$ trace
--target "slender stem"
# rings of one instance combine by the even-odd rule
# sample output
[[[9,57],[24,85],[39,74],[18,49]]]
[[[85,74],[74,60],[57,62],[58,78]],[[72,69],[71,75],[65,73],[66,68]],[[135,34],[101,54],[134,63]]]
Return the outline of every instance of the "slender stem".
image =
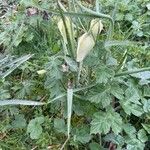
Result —
[[[117,72],[121,69],[123,69],[125,63],[127,58],[127,51],[128,51],[127,49],[124,53],[122,58],[120,62],[118,68],[117,66],[116,72]]]
[[[102,145],[102,139],[101,134],[98,134],[99,138],[99,143],[101,147]]]
[[[106,18],[112,20],[113,20],[111,17],[111,16],[101,13],[98,13],[92,10],[85,7],[76,0],[76,2],[82,9],[91,14],[100,16],[101,17]]]
[[[114,76],[117,77],[128,75],[131,74],[138,73],[146,71],[149,71],[150,69],[150,67],[146,67],[148,68],[143,68],[130,71],[127,71],[119,73],[118,73]]]
[[[79,88],[74,89],[74,93],[77,92],[87,89],[91,88],[97,85],[97,83],[93,84],[92,84],[88,86]]]
[[[66,140],[60,149],[61,150],[63,150],[65,147],[70,138],[70,135],[69,138],[68,136]]]
[[[58,3],[61,8],[64,12],[67,12],[66,8],[62,5],[62,3],[58,0]]]
[[[70,38],[70,43],[71,41],[70,45],[71,43],[71,47],[73,54],[74,58],[75,56],[75,46],[74,33],[73,25],[72,21],[73,23],[72,18],[70,18],[70,31],[71,29]],[[69,10],[69,11],[73,10],[73,5],[72,7],[73,3],[72,0],[68,0]]]
[[[79,22],[81,26],[84,30],[85,32],[86,30],[83,24],[82,23],[81,19],[78,17],[77,19]],[[75,4],[75,0],[73,0],[74,11],[76,14],[77,10]]]
[[[100,0],[96,0],[96,12],[99,13],[100,12],[99,1]]]
[[[82,61],[80,62],[79,63],[79,67],[77,79],[77,87],[79,85],[80,77],[82,69],[83,61]]]
[[[97,13],[91,10],[93,12],[91,13],[82,13],[68,12],[63,12],[62,11],[63,15],[67,16],[78,17],[83,17],[86,18],[84,17],[94,18],[92,17],[99,18],[105,18],[109,19],[112,23],[113,25],[114,23],[112,17],[108,15]],[[59,11],[46,10],[49,12],[55,15],[61,15]]]

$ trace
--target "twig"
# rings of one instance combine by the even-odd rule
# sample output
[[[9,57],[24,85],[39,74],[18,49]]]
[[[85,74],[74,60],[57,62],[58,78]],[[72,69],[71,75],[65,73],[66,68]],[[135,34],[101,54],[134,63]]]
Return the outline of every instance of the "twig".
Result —
[[[66,140],[60,149],[61,150],[63,150],[70,138],[70,136],[68,136]]]

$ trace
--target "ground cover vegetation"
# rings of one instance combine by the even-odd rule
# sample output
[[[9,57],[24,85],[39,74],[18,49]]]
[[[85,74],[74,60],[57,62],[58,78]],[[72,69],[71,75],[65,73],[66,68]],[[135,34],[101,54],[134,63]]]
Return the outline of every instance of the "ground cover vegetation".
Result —
[[[42,150],[49,149],[56,150],[60,149],[69,150],[137,150],[150,150],[150,61],[150,4],[149,0],[97,0],[93,1],[83,0],[70,0],[66,1],[48,0],[1,0],[0,3],[0,121],[0,150]]]

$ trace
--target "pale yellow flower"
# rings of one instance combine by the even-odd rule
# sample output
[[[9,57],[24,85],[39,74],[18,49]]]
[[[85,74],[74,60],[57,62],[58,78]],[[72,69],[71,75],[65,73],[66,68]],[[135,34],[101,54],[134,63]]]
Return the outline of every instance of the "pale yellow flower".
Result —
[[[92,50],[95,44],[95,41],[92,35],[91,34],[86,32],[87,33],[85,33],[80,37],[78,41],[77,54],[76,61],[79,62],[83,61],[83,60],[91,50],[91,48]]]
[[[103,25],[100,19],[93,19],[90,24],[90,31],[94,37],[95,39],[99,33],[100,34],[103,29]]]
[[[103,28],[103,24],[102,24],[101,20],[97,19],[94,19],[91,21],[90,28],[89,32],[84,33],[79,39],[78,42],[77,50],[77,54],[76,61],[78,62],[82,62],[84,59],[89,53],[93,48],[95,45],[96,38],[98,34],[100,34]]]

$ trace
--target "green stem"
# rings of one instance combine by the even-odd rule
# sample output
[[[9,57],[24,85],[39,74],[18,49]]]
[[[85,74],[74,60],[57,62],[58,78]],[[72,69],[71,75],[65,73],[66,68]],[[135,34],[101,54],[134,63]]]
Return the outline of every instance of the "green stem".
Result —
[[[99,13],[100,12],[99,1],[100,0],[96,0],[96,12]]]
[[[126,50],[120,62],[118,68],[117,66],[116,72],[117,72],[121,69],[122,69],[126,61],[127,57],[127,51],[129,50]]]
[[[111,20],[112,23],[114,23],[112,18],[108,15],[102,14],[97,14],[96,12],[92,13],[81,13],[67,12],[63,12],[62,11],[63,15],[67,16],[80,17],[85,17],[83,18],[87,17],[91,18],[95,17],[96,18],[102,18],[100,17],[105,18],[106,18],[110,20]],[[46,10],[51,13],[55,15],[61,15],[60,12],[56,11],[49,10],[45,9],[42,10]],[[103,15],[105,16],[102,16]]]
[[[70,136],[68,137],[67,138],[64,143],[60,149],[61,150],[63,150],[65,147],[70,138]]]
[[[92,10],[85,7],[78,2],[76,1],[77,4],[84,10],[90,14],[99,16],[100,17],[109,19],[109,20],[113,21],[113,18],[112,20],[111,16],[101,13],[98,13]]]
[[[127,71],[119,73],[118,73],[114,76],[117,77],[128,75],[131,74],[138,73],[146,71],[149,71],[150,69],[150,67],[146,67],[148,68],[143,68],[130,71]]]
[[[98,17],[99,18],[104,18],[109,19],[111,24],[110,27],[109,34],[108,35],[108,39],[111,39],[113,33],[114,27],[114,21],[112,17],[108,15],[98,12],[96,12],[85,7],[77,1],[75,2],[84,10],[90,14],[91,14]]]
[[[98,84],[96,82],[95,84],[91,84],[91,85],[85,87],[77,88],[73,90],[74,93],[85,90],[91,88],[92,88]]]
[[[70,25],[71,31],[70,40],[71,44],[70,42],[71,46],[71,48],[74,56],[75,58],[75,44],[74,35],[74,31],[72,21],[73,23],[72,18],[70,18],[71,22],[70,24],[71,26]],[[69,11],[73,10],[73,5],[72,7],[73,3],[71,0],[68,0],[69,7]]]
[[[80,77],[82,69],[83,61],[79,62],[79,67],[77,79],[77,86],[78,86],[80,82],[78,81],[80,81]]]

